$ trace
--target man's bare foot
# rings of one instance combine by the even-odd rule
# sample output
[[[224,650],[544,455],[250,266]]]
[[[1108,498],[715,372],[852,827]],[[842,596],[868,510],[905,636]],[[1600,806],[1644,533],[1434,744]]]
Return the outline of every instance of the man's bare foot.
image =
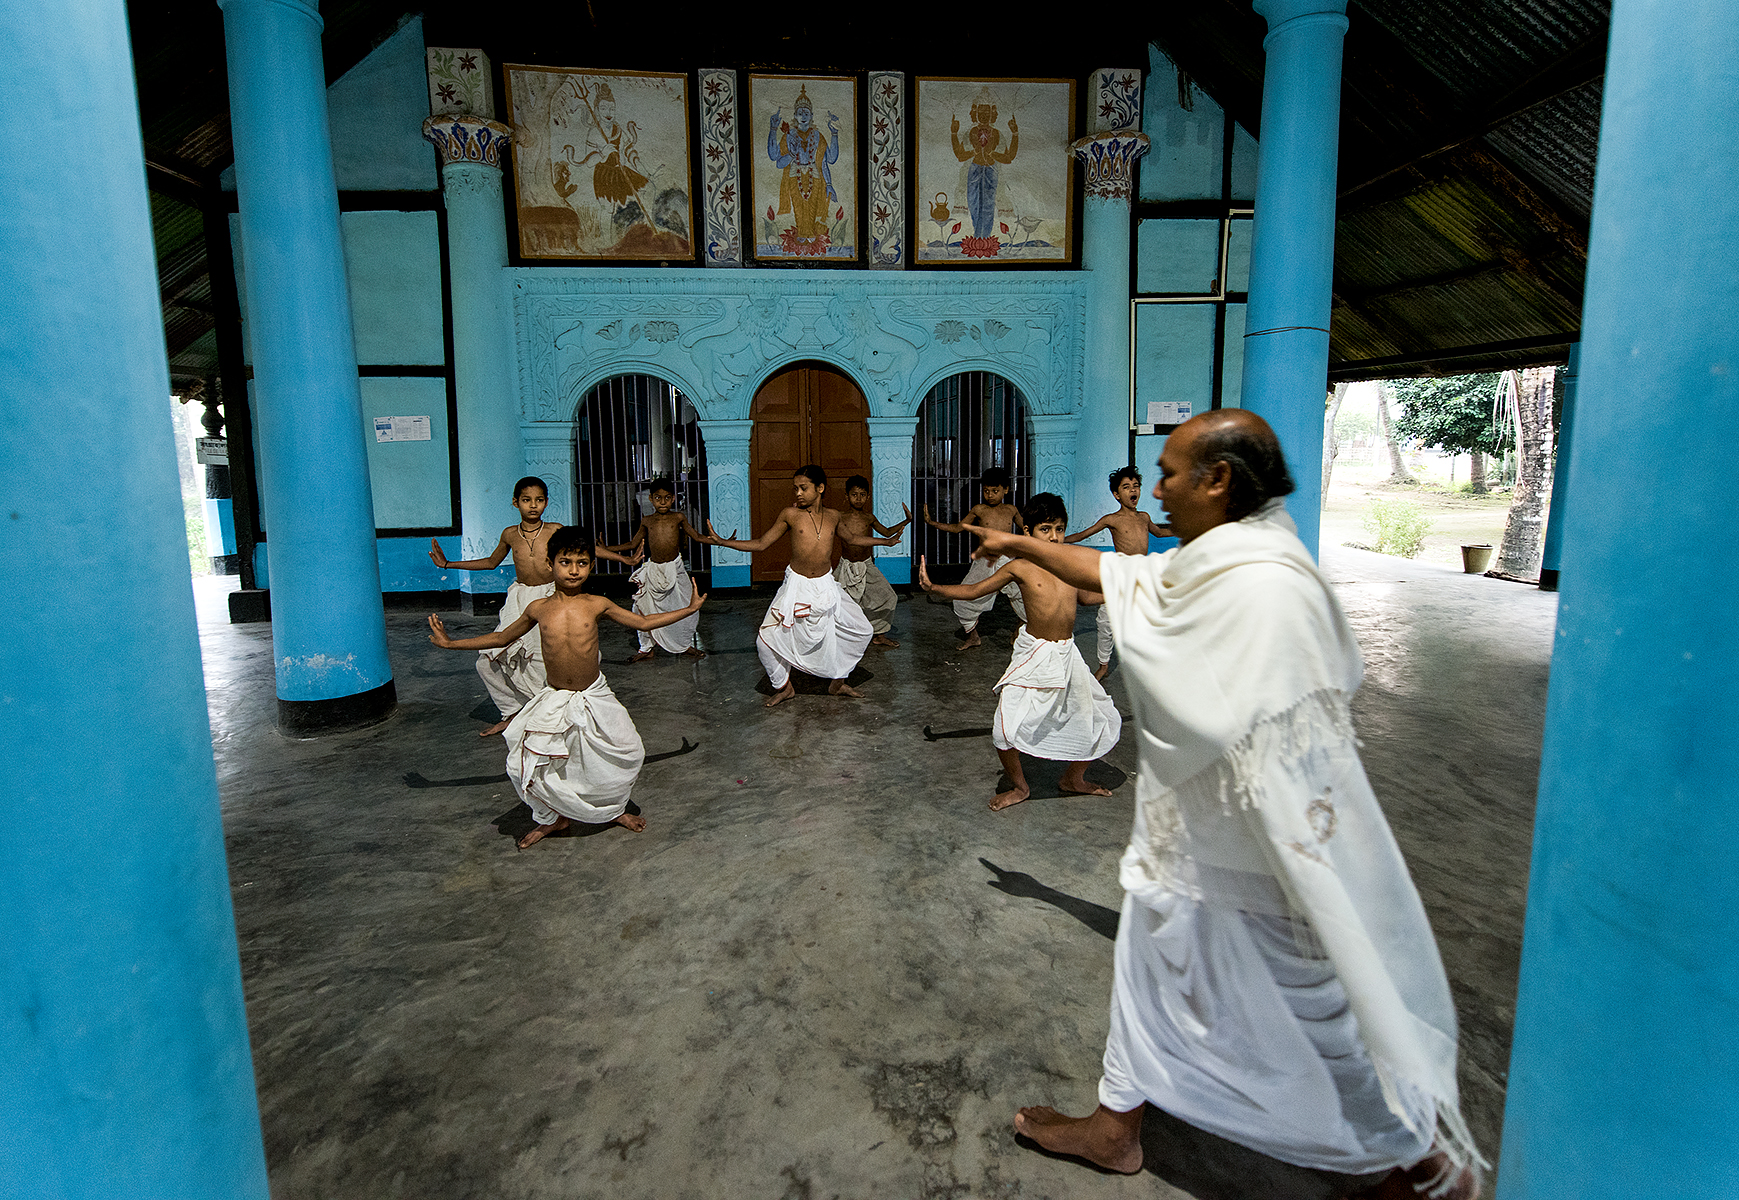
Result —
[[[705,652],[696,647],[691,646],[683,652],[685,656],[697,659],[703,659],[707,656]]]
[[[631,664],[652,659],[654,657],[655,651],[651,648],[636,652],[627,662]]]
[[[522,850],[530,847],[550,834],[566,829],[571,824],[570,819],[564,816],[558,816],[557,820],[553,823],[545,825],[539,824],[516,843],[518,849]]]
[[[1100,664],[1098,668],[1094,671],[1094,677],[1096,681],[1101,681],[1108,675],[1110,668],[1110,663],[1108,661]]]
[[[497,735],[503,733],[511,723],[511,717],[505,718],[498,722],[479,732],[478,737],[485,738]]]
[[[854,698],[863,698],[862,693],[847,684],[844,679],[834,679],[829,686],[829,694],[836,696],[848,696]]]
[[[612,823],[618,824],[634,832],[643,832],[646,827],[646,822],[642,816],[625,812]]]
[[[1139,1139],[1141,1108],[1127,1114],[1115,1113],[1101,1105],[1087,1118],[1070,1118],[1046,1106],[1021,1108],[1013,1120],[1017,1132],[1053,1152],[1080,1158],[1106,1169],[1125,1174],[1135,1174],[1143,1164],[1143,1151]]]
[[[788,679],[787,683],[766,700],[764,706],[773,707],[795,696],[794,684]]]
[[[981,644],[981,639],[975,627],[968,632],[965,638],[959,645],[958,649],[969,649],[977,647]]]
[[[999,811],[1025,800],[1030,797],[1030,788],[1022,786],[1014,788],[996,795],[989,804],[990,811]]]
[[[897,648],[901,643],[882,634],[877,634],[872,638],[871,645],[887,648]]]

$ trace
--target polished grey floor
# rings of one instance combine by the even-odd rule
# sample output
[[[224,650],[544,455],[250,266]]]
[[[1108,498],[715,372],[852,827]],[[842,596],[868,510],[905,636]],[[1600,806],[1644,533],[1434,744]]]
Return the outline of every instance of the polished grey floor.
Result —
[[[609,634],[606,670],[652,755],[634,795],[648,830],[609,829],[513,849],[530,819],[504,778],[502,741],[476,737],[488,707],[469,654],[432,648],[416,614],[388,615],[400,706],[385,724],[325,740],[295,743],[274,732],[269,628],[225,625],[207,595],[201,627],[258,1084],[274,1196],[290,1198],[764,1198],[1171,1197],[1327,1200],[1338,1182],[1270,1162],[1149,1111],[1147,1170],[1133,1179],[1105,1175],[1016,1143],[1008,1119],[1022,1103],[1090,1110],[1107,1019],[1119,856],[1133,809],[1133,749],[1127,739],[1090,775],[1116,788],[1112,799],[1057,798],[1054,767],[1037,766],[1035,799],[997,815],[984,808],[998,777],[987,729],[1011,618],[999,602],[983,649],[957,651],[950,611],[919,596],[898,608],[899,650],[870,652],[861,702],[809,695],[765,711],[752,639],[766,600],[710,603],[700,625],[710,658],[623,666],[632,634]],[[1434,921],[1463,1021],[1463,1088],[1474,1129],[1495,1159],[1511,1026],[1544,691],[1556,602],[1533,589],[1339,548],[1324,557],[1364,645],[1369,673],[1355,708],[1368,766]],[[1083,612],[1079,643],[1092,654],[1092,613]],[[466,633],[493,622],[449,616]]]

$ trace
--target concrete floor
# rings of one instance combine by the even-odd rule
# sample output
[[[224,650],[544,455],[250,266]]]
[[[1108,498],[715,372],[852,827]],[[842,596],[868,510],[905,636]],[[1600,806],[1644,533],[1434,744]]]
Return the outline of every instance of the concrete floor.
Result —
[[[956,651],[950,610],[919,598],[899,606],[896,651],[870,651],[862,702],[811,696],[765,711],[752,639],[765,599],[709,603],[700,627],[712,657],[625,667],[632,634],[609,634],[607,676],[637,722],[650,757],[634,796],[650,827],[553,838],[521,854],[510,840],[530,824],[503,774],[502,742],[476,738],[488,706],[470,655],[429,646],[417,614],[388,614],[400,708],[376,728],[308,743],[275,733],[269,627],[223,624],[219,580],[201,583],[201,632],[272,1193],[291,1198],[762,1198],[1194,1197],[1198,1200],[1327,1200],[1338,1182],[1271,1162],[1149,1110],[1147,1171],[1131,1178],[1104,1175],[1016,1143],[1008,1119],[1022,1103],[1091,1109],[1106,1025],[1118,888],[1114,869],[1131,821],[1133,748],[1128,738],[1090,776],[1117,787],[1113,799],[1056,799],[1054,767],[1034,770],[1035,799],[998,815],[985,810],[997,777],[987,729],[1011,617],[999,602],[984,649]],[[1545,683],[1556,599],[1530,588],[1334,547],[1323,556],[1364,645],[1369,675],[1355,707],[1368,767],[1432,915],[1463,1020],[1463,1094],[1474,1130],[1495,1160],[1513,1007]],[[457,632],[483,631],[492,621],[448,616]],[[1084,611],[1079,642],[1092,653],[1092,614]]]

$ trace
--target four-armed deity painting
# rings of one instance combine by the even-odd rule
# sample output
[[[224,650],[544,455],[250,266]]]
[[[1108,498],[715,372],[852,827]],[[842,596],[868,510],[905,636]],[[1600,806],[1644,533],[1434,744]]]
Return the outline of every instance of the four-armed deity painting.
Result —
[[[505,65],[509,121],[515,129],[512,145],[521,256],[540,257],[668,260],[692,258],[689,126],[685,75]]]
[[[752,166],[753,201],[750,216],[756,259],[856,260],[859,255],[856,214],[858,209],[856,80],[848,77],[749,75],[749,115],[743,135],[743,153]]]
[[[1074,85],[1070,80],[975,80],[921,77],[917,82],[916,126],[917,178],[916,228],[911,239],[919,262],[994,265],[1001,262],[1067,262],[1072,260],[1071,200]]]

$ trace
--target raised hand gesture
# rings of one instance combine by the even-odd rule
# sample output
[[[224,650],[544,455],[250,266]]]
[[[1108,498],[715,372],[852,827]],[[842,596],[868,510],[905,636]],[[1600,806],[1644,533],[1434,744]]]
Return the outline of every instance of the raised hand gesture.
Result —
[[[431,549],[429,556],[436,567],[442,569],[446,569],[449,563],[435,538],[431,538]]]
[[[931,591],[934,586],[928,576],[926,566],[926,560],[925,556],[921,555],[919,564],[918,577],[920,588],[927,593]]]
[[[428,619],[428,624],[431,631],[430,641],[436,645],[443,648],[451,646],[451,640],[441,620],[437,615],[431,614]]]

